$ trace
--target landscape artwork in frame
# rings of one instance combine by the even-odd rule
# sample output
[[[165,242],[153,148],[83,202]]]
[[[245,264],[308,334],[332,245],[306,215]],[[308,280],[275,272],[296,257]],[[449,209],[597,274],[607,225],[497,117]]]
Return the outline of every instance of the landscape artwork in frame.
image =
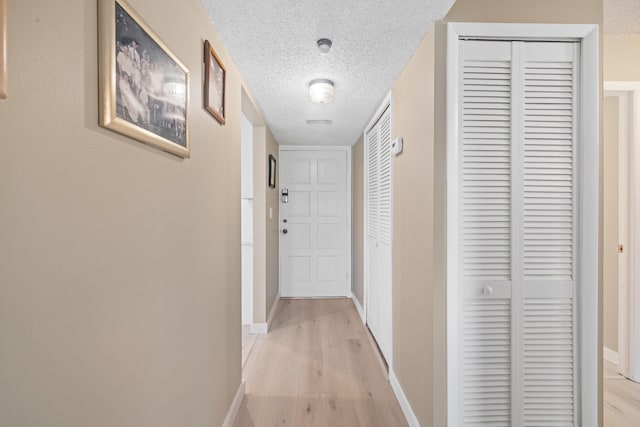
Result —
[[[204,98],[206,110],[211,114],[223,125],[225,124],[225,89],[226,69],[209,41],[205,41],[205,77]]]
[[[189,157],[189,116],[188,112],[189,76],[188,70],[125,0],[99,0],[100,112],[100,124],[109,129],[181,157]]]

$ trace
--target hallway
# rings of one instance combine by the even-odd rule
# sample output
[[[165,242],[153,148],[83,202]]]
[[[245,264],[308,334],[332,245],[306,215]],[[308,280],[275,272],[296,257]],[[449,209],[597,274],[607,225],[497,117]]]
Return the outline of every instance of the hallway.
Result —
[[[236,427],[289,426],[406,426],[404,416],[374,352],[374,348],[351,300],[347,299],[326,299],[304,300],[281,300],[270,333],[257,339],[243,372],[246,383],[246,395],[236,422]]]

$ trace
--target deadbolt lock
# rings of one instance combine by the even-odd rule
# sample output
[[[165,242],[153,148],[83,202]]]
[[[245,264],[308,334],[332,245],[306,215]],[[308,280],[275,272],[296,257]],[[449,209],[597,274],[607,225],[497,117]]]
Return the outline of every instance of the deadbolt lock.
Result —
[[[624,247],[623,249],[623,244],[618,244],[617,248],[617,252],[620,254],[623,253]]]

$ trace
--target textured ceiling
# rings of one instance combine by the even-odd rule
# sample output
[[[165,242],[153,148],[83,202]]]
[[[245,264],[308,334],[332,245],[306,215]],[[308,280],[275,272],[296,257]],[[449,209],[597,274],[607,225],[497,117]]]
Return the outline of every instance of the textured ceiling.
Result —
[[[640,35],[640,0],[604,0],[604,29],[606,34]]]
[[[443,18],[455,0],[412,0],[392,1],[370,0],[234,0],[201,0],[216,28],[258,103],[271,130],[280,144],[315,145],[350,145],[354,143],[435,20]],[[315,78],[327,78],[335,81],[335,97],[331,103],[318,105],[311,102],[308,93],[308,83]],[[322,55],[316,45],[317,38],[331,38],[333,46],[328,55]],[[331,120],[333,124],[307,124],[306,120]]]

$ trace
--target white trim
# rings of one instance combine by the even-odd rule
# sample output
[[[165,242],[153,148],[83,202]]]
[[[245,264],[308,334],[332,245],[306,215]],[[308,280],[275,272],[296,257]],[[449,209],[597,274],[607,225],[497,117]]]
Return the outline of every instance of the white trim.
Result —
[[[280,294],[278,294],[275,299],[271,309],[266,323],[255,323],[250,325],[250,333],[255,334],[267,334],[271,328],[271,326],[281,299]]]
[[[366,323],[366,319],[363,307],[356,296],[354,295],[353,294],[351,298],[362,321],[365,325]]]
[[[640,90],[640,81],[604,81],[604,90],[607,92],[612,92],[616,91],[623,92],[636,92]]]
[[[332,297],[351,297],[353,270],[352,259],[352,189],[353,185],[352,172],[352,146],[293,146],[281,145],[279,148],[279,155],[284,151],[344,151],[346,154],[347,169],[346,186],[346,193],[347,229],[345,237],[346,239],[346,277],[344,294]],[[282,272],[282,245],[279,245],[279,271]],[[282,292],[282,274],[279,274],[279,292]],[[281,188],[280,180],[278,180],[280,186],[278,189],[278,203],[280,203],[280,194]],[[277,222],[281,223],[282,219],[280,216]],[[279,239],[281,238],[279,233]]]
[[[603,356],[604,360],[605,360],[617,366],[618,366],[619,362],[619,353],[607,347],[603,347]]]
[[[390,384],[398,401],[400,405],[409,427],[420,427],[420,424],[395,374],[391,367],[389,370],[389,378]]]
[[[328,146],[308,145],[310,146],[302,145],[279,145],[279,152],[286,151],[342,151],[347,150],[351,148],[351,146],[341,145],[332,146]]]
[[[361,306],[363,310],[363,321],[366,326],[368,313],[368,294],[369,288],[368,284],[369,276],[368,272],[369,268],[369,264],[367,242],[367,219],[368,215],[367,208],[367,187],[368,183],[367,152],[367,139],[366,135],[368,127],[363,132],[363,177],[362,198],[363,202],[362,235],[362,245],[363,251],[362,256],[363,261],[362,280],[363,289],[362,290],[363,301]]]
[[[392,91],[389,91],[378,108],[365,128],[364,133],[366,139],[366,134],[377,122],[381,117],[384,112],[387,108],[387,106],[391,107],[392,97]]]
[[[352,198],[353,184],[353,180],[352,171],[353,167],[352,160],[352,146],[349,146],[346,151],[347,157],[347,234],[346,232],[347,239],[347,257],[346,261],[347,269],[346,273],[347,277],[347,296],[350,298],[352,294],[353,267],[352,260],[353,240],[352,227],[352,218],[353,202]]]
[[[640,314],[637,309],[640,305],[640,284],[636,277],[636,267],[640,261],[640,226],[640,197],[636,197],[640,184],[640,173],[635,166],[640,160],[640,152],[637,148],[640,141],[640,118],[637,113],[640,108],[640,81],[606,81],[604,85],[605,95],[617,96],[619,100],[619,167],[620,217],[619,229],[620,227],[619,243],[623,244],[627,258],[620,258],[618,309],[618,368],[620,373],[635,381],[640,381]],[[626,213],[623,199],[626,193]],[[627,164],[622,163],[623,158],[628,160]]]
[[[634,120],[631,115],[635,112],[635,101],[638,95],[628,92],[626,96],[618,96],[619,107],[618,138],[619,147],[618,184],[619,197],[618,208],[618,243],[623,244],[625,249],[622,256],[618,256],[618,342],[619,356],[617,365],[619,372],[628,377],[631,377],[632,345],[630,332],[634,329],[630,320],[633,316],[633,311],[630,284],[634,283],[633,277],[635,270],[634,266],[629,263],[635,250],[632,230],[635,226],[635,207],[629,203],[635,199],[630,190],[634,186],[630,183],[635,174],[634,162],[631,155],[634,151],[631,147],[635,146],[637,140],[634,134]],[[634,220],[630,220],[633,214]]]
[[[580,184],[579,205],[580,218],[579,227],[580,246],[579,251],[580,308],[579,337],[579,383],[581,399],[577,423],[585,427],[596,427],[601,409],[598,404],[600,341],[598,322],[599,315],[598,282],[599,267],[598,246],[599,173],[599,122],[598,25],[552,24],[518,24],[448,23],[447,28],[447,100],[446,104],[447,183],[447,258],[447,372],[448,425],[453,427],[461,425],[459,417],[459,349],[457,335],[460,310],[458,306],[459,294],[457,279],[458,271],[458,207],[456,194],[458,187],[458,92],[459,48],[460,38],[477,38],[519,40],[543,40],[570,39],[580,41],[582,45],[581,66],[581,90],[579,97],[581,106],[580,129],[581,141],[579,179]]]
[[[268,332],[268,324],[266,323],[253,323],[255,324],[251,324],[249,329],[251,334],[267,334]]]
[[[458,331],[460,327],[459,322],[461,311],[458,306],[459,292],[457,284],[459,259],[458,258],[458,247],[459,237],[457,219],[459,214],[458,199],[456,193],[459,186],[458,170],[459,158],[458,148],[459,100],[459,84],[458,80],[459,60],[459,33],[453,25],[449,24],[447,28],[447,51],[446,66],[447,70],[446,87],[446,154],[447,232],[446,236],[447,258],[446,274],[447,327],[447,425],[454,427],[461,425],[459,417],[458,396],[460,377],[458,370],[460,354],[458,340],[451,331]]]
[[[368,223],[367,197],[368,177],[367,146],[367,134],[376,124],[379,121],[386,110],[390,109],[390,136],[393,141],[394,134],[393,107],[393,93],[390,89],[368,124],[365,128],[363,134],[363,171],[364,175],[363,182],[363,196],[364,200],[363,209],[363,298],[363,305],[364,323],[367,324],[369,311],[368,305],[369,301],[369,258],[367,229]],[[390,304],[392,308],[391,317],[391,322],[393,322],[393,224],[394,216],[392,208],[390,215],[391,253],[390,266],[391,264],[391,299]],[[389,367],[393,367],[393,323],[391,324],[391,347],[388,351],[388,354],[383,354]],[[392,153],[391,157],[390,174],[392,182],[391,195],[391,205],[393,208],[394,198],[393,180],[395,157]],[[382,348],[378,343],[378,348],[380,348],[382,354]]]
[[[245,381],[241,379],[241,382],[235,395],[228,412],[222,424],[222,427],[233,427],[235,423],[237,417],[241,406],[245,396]]]

